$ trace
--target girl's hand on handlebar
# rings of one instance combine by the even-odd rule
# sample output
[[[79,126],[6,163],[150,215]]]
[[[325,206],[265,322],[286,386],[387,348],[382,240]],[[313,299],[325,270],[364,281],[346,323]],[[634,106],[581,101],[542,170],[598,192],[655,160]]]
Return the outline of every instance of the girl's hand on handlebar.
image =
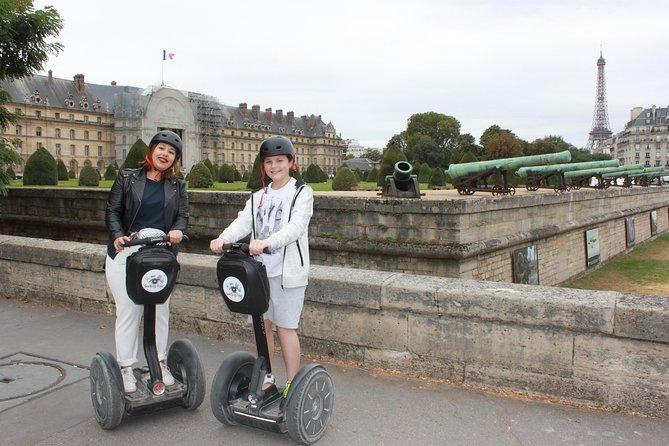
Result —
[[[218,255],[222,254],[223,250],[223,245],[227,244],[230,242],[229,241],[223,238],[217,238],[210,241],[210,250],[214,253]]]
[[[254,240],[249,243],[249,254],[253,256],[261,254],[265,249],[269,252],[271,249],[271,244],[265,240]]]
[[[124,243],[130,240],[130,237],[126,236],[122,236],[117,238],[116,238],[113,243],[114,248],[116,253],[120,253],[124,248]]]
[[[175,245],[180,243],[182,241],[183,237],[183,232],[180,230],[170,230],[168,234],[169,240],[167,244],[169,246]]]

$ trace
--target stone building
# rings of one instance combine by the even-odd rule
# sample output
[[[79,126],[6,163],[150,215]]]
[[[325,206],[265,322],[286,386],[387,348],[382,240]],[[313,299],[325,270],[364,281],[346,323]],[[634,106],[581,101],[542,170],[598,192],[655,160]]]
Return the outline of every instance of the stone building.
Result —
[[[28,158],[38,147],[43,147],[77,174],[84,163],[90,163],[102,172],[111,164],[121,165],[132,145],[139,139],[148,142],[156,131],[166,129],[177,132],[184,139],[183,167],[186,172],[199,161],[207,158],[216,165],[230,164],[243,173],[251,169],[261,141],[268,136],[280,134],[290,138],[297,150],[296,163],[303,170],[310,164],[317,164],[327,173],[333,173],[340,164],[347,147],[346,141],[338,135],[332,123],[324,123],[320,114],[296,117],[293,111],[274,110],[267,108],[262,112],[259,105],[226,106],[213,97],[164,86],[143,89],[137,87],[86,83],[83,73],[75,75],[72,80],[54,78],[50,70],[48,76],[38,75],[4,83],[1,88],[10,94],[12,101],[4,106],[11,112],[22,112],[22,119],[2,130],[1,136],[15,142],[21,160],[14,170],[20,175]]]
[[[609,153],[613,159],[618,159],[622,165],[643,164],[647,167],[663,166],[669,168],[669,107],[659,108],[653,106],[649,108],[636,107],[631,110],[630,120],[622,131],[614,135],[603,143],[603,153]]]

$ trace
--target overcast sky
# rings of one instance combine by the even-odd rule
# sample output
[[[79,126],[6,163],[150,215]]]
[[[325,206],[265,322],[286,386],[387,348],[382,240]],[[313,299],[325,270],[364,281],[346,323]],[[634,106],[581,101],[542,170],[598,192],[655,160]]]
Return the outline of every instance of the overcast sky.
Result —
[[[606,60],[607,100],[611,131],[622,131],[633,107],[669,106],[667,39],[669,11],[666,0],[648,0],[643,2],[570,0],[549,3],[517,0],[465,1],[441,0],[363,0],[309,1],[227,0],[193,1],[116,0],[108,2],[72,0],[34,1],[36,9],[53,4],[65,22],[58,40],[66,49],[48,61],[42,74],[52,69],[55,77],[69,79],[82,72],[87,82],[145,87],[162,84],[213,96],[228,105],[248,104],[301,115],[320,114],[325,122],[332,122],[341,137],[355,139],[365,146],[383,148],[392,136],[406,129],[407,119],[414,113],[437,112],[455,117],[461,123],[461,133],[470,133],[478,140],[483,131],[494,123],[529,141],[549,135],[559,135],[579,148],[585,146],[592,123],[600,47]],[[162,49],[175,54],[173,60],[162,62]]]

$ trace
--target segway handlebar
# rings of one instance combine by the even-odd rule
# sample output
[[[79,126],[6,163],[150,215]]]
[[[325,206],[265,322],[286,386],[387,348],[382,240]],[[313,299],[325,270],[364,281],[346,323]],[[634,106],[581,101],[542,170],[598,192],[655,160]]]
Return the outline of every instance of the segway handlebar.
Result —
[[[246,243],[227,243],[222,245],[222,250],[225,251],[240,251],[244,252],[248,254],[249,250],[249,245]],[[263,253],[268,254],[271,252],[268,248],[263,249]]]
[[[161,243],[165,243],[169,241],[169,235],[162,235],[164,236],[145,237],[147,238],[132,239],[123,243],[123,247],[127,247],[139,245],[153,245]],[[189,237],[185,234],[182,235],[182,241],[189,242]]]

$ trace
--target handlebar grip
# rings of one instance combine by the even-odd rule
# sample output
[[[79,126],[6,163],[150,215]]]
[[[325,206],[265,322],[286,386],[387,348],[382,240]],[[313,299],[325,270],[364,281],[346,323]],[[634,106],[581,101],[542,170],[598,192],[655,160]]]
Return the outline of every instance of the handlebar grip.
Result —
[[[139,245],[153,245],[161,243],[169,242],[169,238],[168,234],[163,236],[159,236],[134,239],[129,240],[122,244],[123,247],[127,247]],[[190,241],[189,237],[184,233],[181,240],[186,242]]]
[[[222,250],[225,251],[236,251],[234,250],[241,251],[247,253],[249,252],[249,245],[246,243],[228,243],[222,245]],[[268,254],[271,252],[268,248],[263,249],[263,253]]]

